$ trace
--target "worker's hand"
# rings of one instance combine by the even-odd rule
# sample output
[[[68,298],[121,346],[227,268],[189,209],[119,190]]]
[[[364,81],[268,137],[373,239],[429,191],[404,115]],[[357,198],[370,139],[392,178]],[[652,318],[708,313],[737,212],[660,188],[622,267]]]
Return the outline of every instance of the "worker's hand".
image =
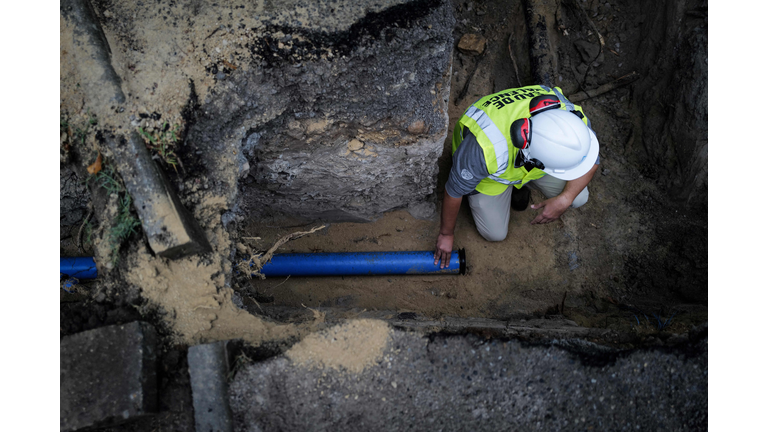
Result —
[[[535,210],[543,208],[543,211],[535,217],[531,224],[545,224],[556,220],[568,209],[572,202],[569,198],[561,194],[555,197],[546,200],[540,203],[532,205],[531,208]]]
[[[454,237],[452,234],[450,235],[439,234],[436,243],[434,258],[435,259],[434,264],[437,265],[439,261],[441,269],[448,267],[450,263],[450,259],[452,252],[452,248]]]

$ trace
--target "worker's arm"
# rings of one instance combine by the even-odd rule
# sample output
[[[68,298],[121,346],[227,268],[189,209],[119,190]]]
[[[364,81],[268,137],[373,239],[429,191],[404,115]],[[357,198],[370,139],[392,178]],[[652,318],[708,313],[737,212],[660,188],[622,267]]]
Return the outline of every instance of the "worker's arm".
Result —
[[[565,187],[561,193],[557,196],[531,206],[532,209],[543,209],[543,211],[535,217],[531,224],[545,224],[553,221],[559,218],[571,205],[575,199],[589,183],[593,177],[599,165],[595,164],[588,172],[581,177],[567,182]]]
[[[449,267],[454,237],[453,235],[458,213],[460,208],[463,196],[472,193],[483,178],[489,175],[483,151],[473,134],[469,130],[464,129],[462,142],[454,153],[452,158],[453,164],[446,183],[443,198],[440,233],[437,238],[434,257],[436,266],[440,261],[441,268]]]
[[[442,206],[440,231],[437,238],[434,257],[436,266],[440,262],[441,269],[447,267],[450,263],[450,258],[452,253],[452,249],[454,237],[454,230],[458,214],[463,197],[455,198],[445,192],[443,198],[443,202]]]

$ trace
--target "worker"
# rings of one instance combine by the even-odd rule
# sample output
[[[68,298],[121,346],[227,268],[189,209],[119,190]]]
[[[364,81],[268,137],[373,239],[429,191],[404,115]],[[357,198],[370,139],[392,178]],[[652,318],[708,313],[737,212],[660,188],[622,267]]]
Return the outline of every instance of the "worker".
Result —
[[[558,219],[569,207],[576,208],[586,204],[588,197],[587,186],[597,169],[599,162],[599,144],[590,122],[580,107],[567,100],[559,88],[537,85],[503,91],[483,97],[469,107],[455,125],[452,142],[453,165],[446,184],[443,199],[440,230],[436,243],[434,261],[443,268],[448,266],[453,245],[455,224],[463,196],[467,194],[472,214],[479,232],[487,241],[502,241],[507,235],[511,208],[521,212],[528,207],[531,186],[541,191],[547,199],[530,207],[535,210],[542,210],[530,224],[545,224]]]

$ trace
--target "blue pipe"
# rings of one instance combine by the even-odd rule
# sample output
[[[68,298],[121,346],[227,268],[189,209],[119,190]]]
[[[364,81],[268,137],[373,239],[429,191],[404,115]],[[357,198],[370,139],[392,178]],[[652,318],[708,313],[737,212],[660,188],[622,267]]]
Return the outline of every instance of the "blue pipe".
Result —
[[[95,279],[97,276],[97,269],[93,257],[60,257],[60,275],[80,279]]]
[[[262,268],[261,273],[268,277],[284,276],[377,275],[407,275],[430,274],[466,274],[466,259],[464,249],[452,252],[448,267],[440,270],[440,265],[434,265],[434,251],[368,252],[330,253],[305,253],[277,254]]]

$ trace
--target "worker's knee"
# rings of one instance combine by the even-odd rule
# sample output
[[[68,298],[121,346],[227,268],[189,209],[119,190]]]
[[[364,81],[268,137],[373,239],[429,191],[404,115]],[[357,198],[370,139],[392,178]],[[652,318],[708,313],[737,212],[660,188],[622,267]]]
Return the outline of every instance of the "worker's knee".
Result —
[[[587,188],[585,187],[582,191],[574,200],[571,206],[573,208],[578,208],[582,206],[587,203],[589,196],[589,192]]]
[[[478,231],[484,239],[488,241],[495,242],[503,241],[507,236],[507,229],[499,229],[493,230],[488,231],[484,230],[478,230]]]

